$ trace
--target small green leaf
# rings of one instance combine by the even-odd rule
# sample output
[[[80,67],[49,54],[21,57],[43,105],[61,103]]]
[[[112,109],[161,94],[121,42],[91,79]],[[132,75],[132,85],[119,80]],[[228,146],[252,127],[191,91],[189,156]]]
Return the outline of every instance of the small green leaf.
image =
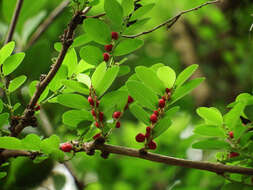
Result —
[[[77,75],[77,80],[82,83],[85,84],[89,89],[91,86],[91,80],[89,76],[85,74],[80,73],[80,74]]]
[[[87,46],[82,47],[80,51],[80,56],[83,60],[92,65],[96,65],[100,64],[103,60],[103,52],[97,47],[91,45],[87,45]]]
[[[115,56],[120,56],[131,53],[132,52],[140,48],[144,44],[143,40],[137,39],[125,39],[121,41],[120,42],[115,48],[113,54]]]
[[[1,114],[0,115],[0,129],[4,124],[8,124],[9,122],[9,113],[3,113]]]
[[[0,172],[0,179],[5,178],[3,177],[7,176],[7,172]]]
[[[11,55],[15,47],[15,43],[16,42],[12,41],[3,46],[0,50],[0,65],[2,65],[7,58]]]
[[[120,71],[119,69],[118,77],[123,76],[129,73],[130,71],[130,67],[126,65],[122,65],[124,66],[120,66]]]
[[[116,24],[116,25],[121,27],[121,26],[123,19],[123,10],[121,6],[117,1],[118,0],[105,0],[104,3],[104,9],[106,13],[106,14],[113,23]]]
[[[89,64],[83,60],[81,59],[79,62],[79,63],[76,68],[75,73],[76,74],[82,73],[86,71],[88,71],[95,68],[95,67],[96,66]]]
[[[141,19],[139,18],[146,14],[150,11],[151,11],[151,9],[156,5],[154,4],[150,4],[143,6],[136,10],[131,17],[130,20],[131,21],[138,19]]]
[[[135,71],[138,77],[145,85],[149,87],[155,92],[160,95],[163,95],[165,91],[165,88],[163,84],[160,79],[156,76],[155,72],[151,69],[143,66],[139,66],[135,68]]]
[[[63,161],[64,163],[64,156],[65,156],[63,151],[62,151],[58,149],[54,149],[50,154],[50,157],[55,160],[62,163]]]
[[[9,87],[8,88],[9,92],[12,92],[19,88],[26,80],[28,78],[24,75],[20,75],[22,76],[17,77],[10,81]]]
[[[149,114],[141,107],[135,103],[134,103],[130,105],[130,111],[133,115],[135,117],[140,121],[147,125],[151,124],[150,123]]]
[[[128,81],[126,84],[130,95],[144,107],[148,108],[151,110],[156,110],[158,103],[158,98],[156,94],[149,88],[147,87],[143,84],[137,81],[136,81],[130,80],[132,81]]]
[[[66,112],[62,115],[63,123],[71,127],[76,128],[77,126],[80,122],[88,120],[88,121],[92,121],[93,119],[91,113],[85,110],[71,110]]]
[[[78,47],[86,44],[92,41],[92,39],[86,34],[82,34],[84,35],[81,35],[75,38],[74,41],[72,45],[72,47]]]
[[[28,135],[23,139],[22,140],[22,144],[25,150],[40,151],[40,147],[41,141],[40,137],[34,134],[30,134]]]
[[[66,65],[68,69],[68,77],[71,77],[75,71],[75,67],[76,68],[78,63],[77,56],[76,52],[74,48],[70,48],[67,53],[63,61],[62,65]]]
[[[18,53],[16,54],[15,54],[11,56],[10,56],[4,61],[3,66],[3,73],[5,76],[10,74],[11,73],[20,65],[23,60],[25,56],[25,54],[23,53]]]
[[[206,124],[221,126],[223,123],[223,119],[221,114],[217,108],[211,107],[209,108],[205,107],[201,107],[197,109],[197,114],[202,118],[205,120]]]
[[[189,66],[180,73],[177,78],[175,84],[176,87],[180,87],[191,75],[195,72],[198,67],[198,65],[194,64],[190,66]]]
[[[79,92],[79,93],[87,95],[88,93],[89,95],[89,89],[83,84],[77,81],[71,80],[62,80],[62,84],[69,88],[70,89],[76,91],[74,92]]]
[[[182,98],[186,95],[188,94],[194,89],[202,82],[204,81],[204,78],[198,78],[191,80],[178,88],[177,87],[175,91],[172,95],[172,102],[169,104],[172,104],[176,102],[178,100]]]
[[[3,110],[4,105],[2,99],[0,99],[0,114]]]
[[[87,99],[84,97],[78,94],[62,94],[58,96],[57,97],[57,102],[61,104],[62,105],[72,108],[79,109],[89,109],[90,107]]]
[[[93,18],[87,18],[89,19],[85,19],[83,26],[84,26],[84,30],[86,31],[87,35],[89,35],[92,40],[100,44],[105,45],[111,43],[111,32],[109,27],[101,20]]]
[[[41,143],[40,148],[41,146],[41,151],[46,154],[49,154],[56,150],[59,150],[60,139],[57,135],[53,135],[48,138],[44,139]]]
[[[62,80],[67,78],[68,76],[68,67],[66,65],[62,65],[51,82],[49,84],[49,89],[53,91],[54,92],[55,92],[63,86],[62,81]]]
[[[122,5],[124,16],[128,16],[134,9],[134,1],[132,0],[122,0],[121,7]]]
[[[227,142],[219,140],[204,140],[193,144],[192,147],[193,148],[197,149],[210,150],[228,149],[230,146]]]
[[[223,130],[218,127],[219,126],[211,125],[204,124],[196,126],[195,130],[194,128],[194,133],[205,136],[216,137],[220,137],[225,138],[226,136]]]
[[[175,71],[171,68],[167,66],[164,66],[160,67],[157,71],[157,75],[159,79],[163,82],[165,88],[172,88],[176,79],[176,75]]]
[[[4,137],[0,137],[0,148],[14,150],[24,150],[24,147],[22,145],[21,140],[18,139],[14,137],[10,137],[6,136]]]
[[[30,83],[29,88],[29,95],[32,97],[36,90],[36,87],[39,82],[40,81],[34,81]],[[38,103],[39,103],[47,97],[49,92],[49,88],[46,88],[42,94],[41,95],[38,101]]]
[[[98,96],[102,96],[105,92],[111,85],[117,76],[117,75],[119,71],[119,66],[114,66],[110,68],[109,68],[104,75],[97,86],[97,87],[94,86],[96,92]]]
[[[100,64],[96,69],[92,76],[91,81],[92,84],[95,89],[96,89],[100,82],[103,78],[105,74],[106,70],[106,63],[104,62]]]

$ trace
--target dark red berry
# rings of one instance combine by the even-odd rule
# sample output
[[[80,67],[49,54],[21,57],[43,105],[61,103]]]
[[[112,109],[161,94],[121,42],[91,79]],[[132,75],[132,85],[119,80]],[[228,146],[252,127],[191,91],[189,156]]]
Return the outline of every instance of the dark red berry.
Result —
[[[239,156],[240,154],[236,152],[230,152],[229,157],[229,158],[233,158]]]
[[[159,116],[159,113],[156,109],[153,113],[157,116]]]
[[[101,136],[101,133],[99,133],[95,135],[93,137],[94,141],[95,140]]]
[[[104,113],[103,112],[99,112],[99,119],[102,123],[104,117]]]
[[[98,129],[99,127],[99,123],[97,122],[95,122],[95,125]]]
[[[119,36],[118,32],[111,32],[111,35],[112,39],[117,40]]]
[[[113,117],[114,119],[118,119],[121,115],[121,112],[119,111],[117,111],[113,113]]]
[[[149,149],[153,149],[152,150],[156,149],[157,145],[156,144],[152,139],[148,144]]]
[[[141,133],[137,134],[135,138],[137,142],[144,142],[145,140],[145,135]]]
[[[165,102],[166,101],[166,97],[164,96],[162,96],[162,98]]]
[[[96,113],[94,109],[93,110],[92,108],[91,113],[94,117],[96,117]]]
[[[152,114],[150,117],[150,121],[153,123],[156,123],[157,122],[157,118],[156,114]]]
[[[100,107],[99,106],[100,101],[96,101],[96,107]]]
[[[171,91],[171,89],[167,88],[165,89],[166,93],[172,92]]]
[[[88,97],[88,101],[92,107],[93,105],[94,107],[94,102],[91,96]]]
[[[118,120],[116,123],[116,128],[120,128],[121,124]]]
[[[165,100],[164,99],[160,99],[159,102],[159,106],[160,108],[164,108],[165,106]]]
[[[105,53],[103,54],[104,60],[105,61],[107,61],[105,62],[109,61],[110,55],[111,54]]]
[[[40,105],[36,104],[35,109],[34,107],[35,111],[39,111],[41,109]]]
[[[233,131],[231,131],[228,133],[230,138],[233,139],[234,138],[234,134]]]
[[[129,104],[133,102],[135,100],[130,96],[128,96],[128,102]]]
[[[60,145],[60,149],[65,152],[70,152],[71,151],[73,147],[72,144],[68,143],[64,143]]]
[[[112,50],[113,46],[112,44],[108,44],[110,45],[105,45],[104,47],[105,51],[110,52]]]
[[[151,127],[147,126],[149,127],[146,127],[146,132],[145,137],[148,138],[149,138],[151,131]]]

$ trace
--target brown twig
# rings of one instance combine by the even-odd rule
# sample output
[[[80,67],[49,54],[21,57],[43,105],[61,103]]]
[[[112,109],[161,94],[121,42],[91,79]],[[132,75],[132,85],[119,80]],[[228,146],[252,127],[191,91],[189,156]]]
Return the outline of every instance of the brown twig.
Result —
[[[61,41],[62,39],[62,45],[63,43],[62,49],[54,65],[44,79],[38,83],[36,91],[30,101],[27,107],[24,111],[22,118],[18,123],[17,125],[13,126],[12,127],[11,132],[11,136],[17,136],[25,127],[29,125],[27,122],[34,114],[34,108],[41,95],[44,91],[55,75],[59,69],[62,63],[69,48],[73,42],[74,31],[79,24],[81,24],[86,17],[84,15],[89,11],[91,7],[87,7],[85,10],[77,12],[73,17],[63,35]]]
[[[52,23],[62,12],[67,6],[69,4],[70,0],[65,0],[54,9],[51,13],[42,23],[36,30],[31,37],[29,41],[26,46],[26,48],[32,46],[38,39],[41,35]]]
[[[160,28],[164,26],[167,26],[167,29],[171,28],[181,16],[185,14],[190,12],[195,11],[205,6],[210,4],[214,4],[220,2],[220,0],[216,0],[212,1],[209,1],[197,7],[187,10],[183,11],[179,13],[175,16],[162,23],[155,27],[147,31],[142,32],[134,35],[122,35],[122,37],[127,38],[135,38],[152,32],[155,31]]]
[[[3,44],[6,44],[12,40],[12,35],[13,37],[14,32],[17,22],[21,9],[23,2],[23,0],[18,0],[16,6],[11,22],[8,32],[7,36],[5,40],[5,43]]]
[[[102,17],[106,15],[106,13],[102,13],[97,15],[91,16],[87,16],[87,18],[98,18]]]

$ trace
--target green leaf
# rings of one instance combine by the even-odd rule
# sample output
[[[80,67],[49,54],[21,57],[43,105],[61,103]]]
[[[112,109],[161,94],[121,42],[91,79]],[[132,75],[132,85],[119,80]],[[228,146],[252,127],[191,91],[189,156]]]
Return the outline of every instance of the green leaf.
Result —
[[[62,163],[64,162],[64,156],[65,156],[63,151],[62,151],[58,149],[54,149],[50,154],[50,157],[55,160]]]
[[[103,52],[97,47],[91,45],[87,45],[87,46],[82,47],[80,51],[80,56],[83,60],[92,65],[96,65],[100,64],[103,60]]]
[[[62,94],[58,96],[57,97],[57,102],[61,104],[62,105],[72,108],[79,109],[89,109],[90,107],[90,106],[87,99],[84,97],[78,94]]]
[[[5,178],[3,177],[7,176],[7,172],[0,172],[0,179]]]
[[[91,86],[91,80],[89,76],[85,74],[81,74],[83,73],[77,75],[77,80],[82,83],[85,84],[89,89]]]
[[[66,112],[62,115],[63,123],[74,128],[78,127],[77,126],[80,122],[88,120],[88,121],[92,121],[93,119],[91,113],[85,110],[71,110]]]
[[[34,81],[30,83],[29,88],[29,95],[32,97],[36,90],[36,87],[39,82],[40,81]],[[49,88],[47,87],[41,95],[37,103],[39,103],[47,97],[49,92]]]
[[[24,150],[24,147],[22,145],[21,140],[18,139],[14,137],[10,137],[6,136],[4,137],[0,137],[0,148],[14,150]]]
[[[129,73],[130,71],[130,67],[125,65],[121,66],[120,67],[120,71],[119,69],[118,77],[123,76]]]
[[[22,140],[22,146],[23,146],[25,150],[40,151],[40,147],[41,141],[40,137],[34,134],[30,134],[28,135],[23,139]]]
[[[106,13],[106,14],[113,23],[116,24],[116,25],[121,27],[121,26],[123,19],[123,10],[121,6],[117,1],[118,0],[105,0],[104,3],[104,9]]]
[[[119,66],[112,66],[111,68],[107,69],[107,70],[103,77],[101,77],[101,79],[96,88],[95,86],[94,86],[96,93],[98,96],[102,96],[105,92],[111,85],[117,76],[117,75],[119,71]]]
[[[132,52],[140,48],[144,44],[143,40],[137,39],[125,39],[121,41],[120,42],[115,48],[113,54],[115,56],[120,56],[131,53]]]
[[[150,4],[143,6],[136,10],[131,17],[130,20],[131,21],[138,19],[141,19],[139,18],[146,14],[150,11],[151,11],[151,9],[156,5],[154,4]]]
[[[197,149],[210,150],[228,149],[230,146],[227,142],[219,140],[204,140],[193,144],[192,147],[193,148]]]
[[[134,34],[135,31],[138,30],[144,26],[145,26],[145,24],[151,19],[149,18],[143,18],[145,19],[138,20],[133,24],[128,27],[124,30],[123,34]]]
[[[229,184],[225,184],[222,188],[221,190],[240,190],[238,189],[243,190],[252,190],[252,186],[241,183],[227,183]]]
[[[3,46],[0,50],[0,65],[2,65],[7,58],[11,55],[15,47],[15,43],[16,42],[12,41]]]
[[[62,81],[62,80],[67,78],[68,76],[68,67],[66,65],[62,65],[51,82],[49,84],[49,89],[53,91],[54,92],[55,92],[63,86]]]
[[[19,53],[15,54],[11,56],[8,57],[3,64],[3,73],[5,76],[10,74],[11,73],[20,65],[23,60],[25,56],[25,54],[23,53]]]
[[[55,174],[53,175],[54,189],[57,190],[62,190],[64,188],[66,181],[66,179],[65,175],[59,174]]]
[[[55,150],[59,150],[60,139],[57,135],[53,135],[48,138],[44,139],[41,143],[40,148],[41,146],[41,151],[46,154],[49,154],[55,151]]]
[[[193,132],[200,135],[214,137],[220,137],[225,138],[226,136],[223,130],[218,127],[219,126],[211,125],[204,124],[200,125],[196,126],[196,127]]]
[[[133,103],[132,105],[131,103],[129,110],[130,108],[130,111],[133,115],[135,117],[140,121],[147,125],[151,124],[150,123],[150,120],[149,115],[144,109],[135,103]]]
[[[152,137],[155,138],[156,138],[166,131],[171,125],[172,124],[171,119],[172,116],[177,112],[178,112],[179,108],[177,105],[176,107],[174,107],[165,112],[165,116],[158,121],[158,123],[157,123],[152,131]]]
[[[165,88],[163,89],[168,88],[172,88],[176,79],[176,74],[174,70],[167,66],[164,66],[160,67],[157,71],[157,75],[159,79],[163,82]]]
[[[0,115],[0,129],[4,124],[8,124],[9,122],[9,113],[3,113],[1,114]]]
[[[22,76],[17,77],[10,81],[9,87],[8,88],[9,92],[12,92],[19,88],[26,80],[28,78],[24,75],[20,75]]]
[[[72,90],[76,91],[74,92],[79,92],[79,93],[87,95],[88,93],[89,95],[89,89],[83,84],[77,81],[71,80],[62,80],[62,84],[71,89]]]
[[[158,103],[158,98],[156,94],[149,88],[147,87],[143,84],[137,81],[128,81],[126,84],[130,95],[143,106],[150,109],[151,110],[156,110]]]
[[[143,66],[139,66],[135,68],[135,71],[138,77],[145,85],[149,87],[155,92],[160,95],[163,95],[165,91],[165,89],[162,82],[161,81],[156,75],[154,71],[151,69]]]
[[[121,7],[122,5],[124,16],[128,16],[134,9],[134,1],[132,0],[122,0]]]
[[[68,77],[71,77],[75,71],[75,67],[76,68],[78,63],[77,56],[76,52],[74,48],[70,48],[67,53],[63,61],[62,65],[66,65],[68,69]]]
[[[4,105],[2,99],[0,99],[0,114],[3,110]]]
[[[194,65],[189,66],[180,73],[177,78],[175,84],[176,87],[180,87],[193,73],[197,70],[198,66],[197,64],[192,64]]]
[[[93,65],[89,64],[83,60],[81,59],[79,63],[76,68],[75,73],[76,74],[82,73],[82,72],[91,70],[92,69],[96,67]]]
[[[201,107],[196,110],[198,111],[196,111],[199,116],[205,120],[206,124],[221,126],[223,123],[223,119],[221,114],[217,108],[211,107],[209,108],[205,107]]]
[[[174,93],[173,93],[171,98],[172,100],[173,101],[169,104],[175,103],[178,100],[182,98],[186,95],[188,94],[194,89],[202,82],[204,81],[204,78],[198,78],[191,80],[180,87],[178,89],[177,87]]]
[[[75,38],[73,43],[72,46],[73,47],[78,47],[88,43],[92,41],[92,39],[86,34],[82,34],[84,35],[81,35]]]
[[[84,24],[83,23],[85,32],[86,30],[87,35],[89,35],[92,40],[100,44],[105,45],[111,43],[111,32],[108,26],[102,21],[98,19],[92,18],[87,18],[89,19],[85,19]]]
[[[96,69],[92,76],[91,81],[92,84],[95,89],[97,88],[100,82],[103,78],[105,74],[106,70],[106,63],[104,62],[100,64]]]

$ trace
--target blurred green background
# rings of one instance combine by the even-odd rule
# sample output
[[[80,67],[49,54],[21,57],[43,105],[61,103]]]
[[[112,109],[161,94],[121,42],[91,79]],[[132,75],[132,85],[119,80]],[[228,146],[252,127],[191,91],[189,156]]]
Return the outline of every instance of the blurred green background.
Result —
[[[238,94],[242,92],[252,93],[253,88],[253,45],[253,31],[250,33],[250,27],[253,22],[253,5],[251,0],[225,0],[216,5],[210,5],[199,10],[185,15],[168,31],[164,27],[150,34],[142,36],[145,41],[145,45],[135,53],[128,56],[127,64],[132,68],[131,73],[137,65],[150,65],[161,62],[175,69],[178,73],[190,64],[199,64],[199,69],[195,76],[206,76],[206,81],[192,93],[192,96],[188,96],[179,102],[182,111],[173,118],[174,123],[169,130],[158,139],[158,148],[155,152],[171,156],[196,160],[204,160],[215,161],[215,153],[191,149],[191,144],[201,137],[192,134],[192,130],[199,120],[195,112],[196,106],[215,106],[225,113],[227,104],[233,101]],[[98,152],[94,157],[90,157],[83,153],[78,153],[71,161],[72,169],[77,175],[78,179],[83,181],[87,190],[130,190],[134,189],[143,190],[219,190],[225,182],[223,178],[213,173],[164,165],[139,159],[123,157],[111,154],[109,159],[103,161]],[[24,51],[26,55],[25,59],[19,69],[11,78],[25,73],[29,78],[27,85],[33,80],[38,80],[41,73],[47,73],[52,63],[51,59],[58,55],[54,48],[54,43],[59,41],[59,38],[71,17],[72,12],[70,7],[66,8],[61,14],[32,46],[26,46],[29,39],[29,31],[35,31],[30,26],[31,17],[43,21],[49,13],[63,1],[59,0],[50,1],[46,0],[25,0],[18,23],[14,37],[17,46],[16,51]],[[73,181],[64,167],[49,160],[37,165],[25,158],[12,159],[11,166],[7,166],[9,171],[8,178],[0,181],[0,189],[62,189],[66,180],[65,189],[75,189]],[[201,0],[157,0],[154,8],[149,14],[150,20],[144,25],[135,32],[146,30],[155,26],[183,10],[198,6],[207,1]],[[113,134],[110,143],[120,145],[140,148],[140,145],[136,143],[134,138],[137,133],[145,130],[145,126],[137,122],[128,112],[122,122],[122,127]],[[59,134],[63,142],[75,138],[75,134],[61,123],[61,114],[67,109],[59,105],[50,103],[43,105],[44,111],[39,115],[42,119],[47,116],[53,127],[53,133]],[[0,44],[2,47],[16,1],[12,0],[0,0]],[[12,97],[17,102],[22,102],[21,113],[29,99],[26,85],[20,92]],[[26,128],[25,133],[33,132],[43,135],[47,132],[42,123],[38,129]],[[131,74],[118,78],[113,88],[120,88]],[[93,15],[103,11],[103,0],[89,13]],[[82,26],[77,30],[77,35],[82,33]]]

